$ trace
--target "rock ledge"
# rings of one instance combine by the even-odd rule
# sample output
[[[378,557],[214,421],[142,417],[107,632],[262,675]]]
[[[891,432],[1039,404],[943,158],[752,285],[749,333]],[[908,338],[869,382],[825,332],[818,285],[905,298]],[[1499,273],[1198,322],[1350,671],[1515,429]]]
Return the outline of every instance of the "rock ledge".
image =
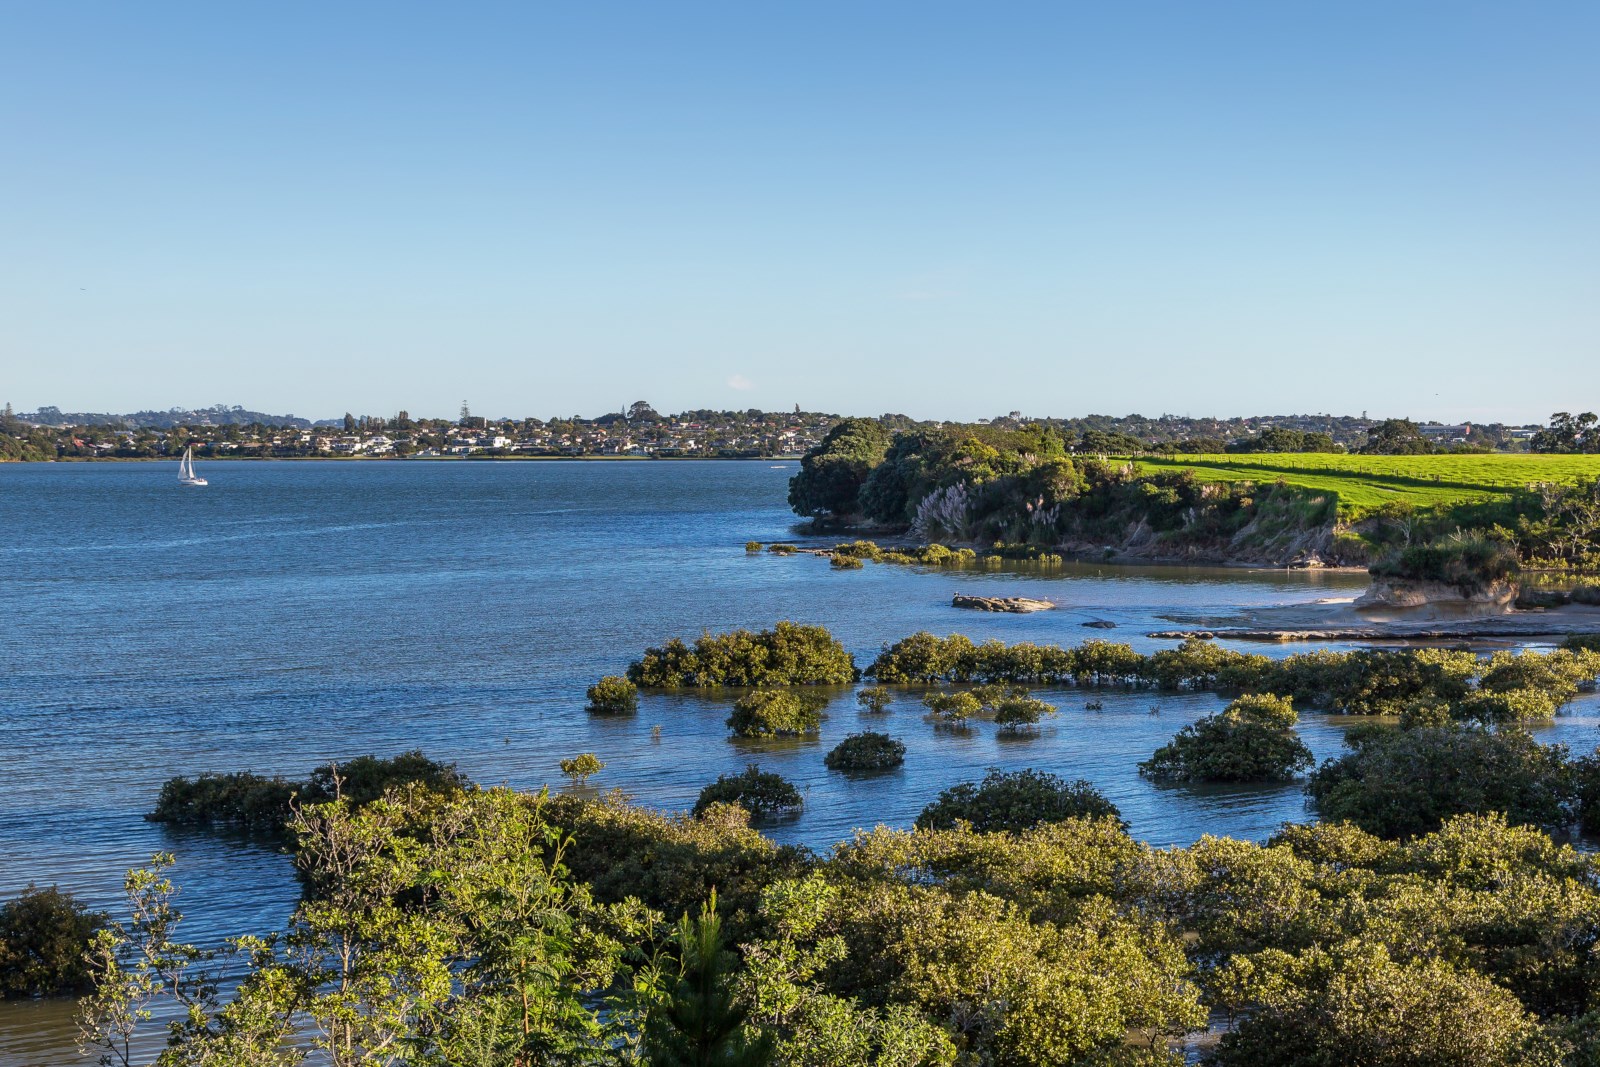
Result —
[[[959,594],[955,594],[952,601],[954,607],[995,612],[1024,613],[1052,609],[1057,606],[1051,601],[1018,597],[998,598]]]

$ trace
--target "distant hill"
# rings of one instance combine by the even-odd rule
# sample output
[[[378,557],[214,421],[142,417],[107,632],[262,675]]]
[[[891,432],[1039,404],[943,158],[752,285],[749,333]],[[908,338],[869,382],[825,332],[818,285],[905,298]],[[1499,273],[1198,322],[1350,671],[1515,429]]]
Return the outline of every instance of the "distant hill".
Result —
[[[54,406],[44,406],[33,412],[19,412],[16,417],[26,422],[51,426],[74,426],[145,427],[167,429],[180,425],[193,426],[259,423],[272,428],[288,427],[306,429],[313,425],[311,421],[291,414],[281,415],[247,410],[240,406],[219,405],[198,409],[172,408],[165,411],[146,410],[125,414],[65,412]]]

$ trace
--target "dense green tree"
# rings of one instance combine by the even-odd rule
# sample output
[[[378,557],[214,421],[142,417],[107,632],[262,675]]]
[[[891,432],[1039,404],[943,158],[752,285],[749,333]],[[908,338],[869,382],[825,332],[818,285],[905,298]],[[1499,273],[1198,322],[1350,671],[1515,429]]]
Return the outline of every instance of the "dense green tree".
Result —
[[[945,790],[919,814],[915,823],[919,828],[946,829],[964,821],[979,832],[1020,831],[1045,823],[1072,819],[1119,815],[1118,809],[1085,780],[1069,782],[1049,773],[1026,769],[1017,772],[990,771],[981,782],[962,783]]]
[[[715,893],[694,921],[684,914],[675,933],[679,972],[668,984],[666,996],[652,1008],[645,1021],[643,1049],[651,1067],[765,1067],[772,1062],[772,1038],[764,1034],[749,1035],[744,1025],[750,1011],[734,997],[734,956],[724,946],[721,921],[717,914]]]
[[[54,887],[39,888],[30,883],[23,891],[0,906],[0,999],[82,993],[91,983],[84,956],[96,931],[108,920],[106,914],[92,912],[70,893]]]
[[[1230,703],[1223,712],[1204,718],[1182,729],[1169,744],[1157,750],[1151,759],[1139,765],[1140,773],[1153,779],[1186,782],[1243,782],[1288,780],[1315,763],[1312,753],[1294,732],[1297,715],[1289,699],[1268,695],[1244,696]]]
[[[1425,454],[1433,451],[1433,447],[1414,422],[1408,419],[1388,419],[1372,427],[1368,432],[1367,442],[1359,451],[1368,454]]]
[[[842,517],[856,514],[859,509],[858,495],[872,470],[883,458],[889,443],[889,434],[877,420],[855,418],[844,420],[832,428],[822,440],[802,457],[800,470],[789,483],[789,504],[801,515]]]
[[[1348,754],[1327,761],[1310,776],[1306,790],[1324,819],[1349,821],[1379,836],[1401,838],[1436,831],[1446,819],[1458,814],[1502,812],[1512,824],[1557,829],[1574,820],[1577,801],[1576,788],[1564,745],[1540,745],[1523,731],[1448,726],[1401,730],[1382,726],[1347,733]]]
[[[755,819],[768,819],[798,814],[803,807],[803,797],[794,785],[776,773],[761,771],[758,765],[752,763],[740,774],[719,776],[717,780],[703,788],[693,809],[693,815],[703,815],[715,804],[732,804],[744,809]]]

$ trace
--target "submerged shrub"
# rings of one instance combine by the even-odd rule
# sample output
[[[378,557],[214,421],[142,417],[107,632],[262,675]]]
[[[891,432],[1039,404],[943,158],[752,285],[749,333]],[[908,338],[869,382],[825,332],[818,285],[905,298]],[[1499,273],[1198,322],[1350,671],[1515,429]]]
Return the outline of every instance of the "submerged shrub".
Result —
[[[1352,751],[1323,763],[1309,778],[1306,791],[1323,819],[1348,821],[1380,837],[1401,838],[1433,832],[1450,816],[1501,811],[1510,823],[1556,830],[1571,822],[1578,797],[1564,745],[1541,746],[1523,731],[1510,729],[1497,731],[1453,726],[1404,730],[1378,727],[1346,735]]]
[[[864,565],[861,558],[854,556],[835,553],[830,556],[831,567],[838,570],[861,569]]]
[[[955,723],[965,722],[969,718],[980,713],[984,709],[981,700],[970,691],[933,693],[925,696],[923,702],[933,716],[940,722]]]
[[[225,824],[248,830],[280,831],[290,812],[291,801],[306,785],[277,777],[265,777],[248,771],[224,774],[203,773],[192,778],[181,776],[170,778],[163,784],[154,809],[144,817],[149,821],[183,825]]]
[[[857,695],[857,701],[864,712],[877,714],[886,712],[892,702],[892,695],[889,690],[881,686],[873,686],[862,689]]]
[[[1314,764],[1313,754],[1292,729],[1298,718],[1289,699],[1267,695],[1239,697],[1220,713],[1206,717],[1182,729],[1169,744],[1157,750],[1151,759],[1139,765],[1139,772],[1148,778],[1179,782],[1240,782],[1289,780]]]
[[[761,551],[763,546],[761,542],[752,540],[746,542],[744,547],[747,553],[757,553]]]
[[[848,736],[826,755],[824,762],[828,769],[842,771],[877,771],[890,769],[903,765],[906,747],[903,743],[882,733],[868,731]]]
[[[293,800],[309,804],[331,800],[341,796],[357,808],[379,798],[390,787],[414,783],[437,792],[451,792],[470,787],[470,780],[454,764],[431,760],[417,750],[386,759],[366,755],[316,768],[305,781],[298,782],[246,772],[172,777],[163,784],[155,808],[144,817],[150,821],[192,826],[225,825],[252,831],[280,831],[288,818]]]
[[[770,630],[755,632],[743,629],[716,635],[704,634],[691,646],[676,638],[659,647],[648,649],[642,659],[628,667],[628,680],[638,686],[655,687],[782,686],[848,684],[857,678],[853,658],[826,628],[783,621]]]
[[[758,690],[738,699],[726,723],[736,735],[744,737],[803,736],[816,734],[820,728],[824,701],[815,695],[776,690]]]
[[[638,687],[626,678],[617,676],[605,676],[600,679],[585,692],[588,699],[587,711],[597,714],[625,714],[635,712],[638,706]]]
[[[761,771],[757,764],[751,764],[739,775],[723,775],[702,790],[693,809],[693,814],[700,815],[716,804],[731,804],[744,808],[754,819],[770,819],[798,814],[803,807],[803,798],[794,785],[775,773]]]
[[[1027,769],[1015,772],[990,771],[980,783],[962,783],[945,790],[918,815],[915,825],[920,829],[951,829],[959,822],[967,822],[977,832],[1022,831],[1043,824],[1079,818],[1119,817],[1119,810],[1086,780],[1068,782],[1050,773]]]
[[[108,921],[104,913],[92,913],[70,893],[54,887],[38,888],[30,883],[19,895],[0,906],[0,998],[67,995],[81,993],[92,985],[85,957],[93,934]]]
[[[559,764],[560,770],[575,783],[581,784],[590,777],[604,769],[605,763],[594,753],[585,752],[571,758],[561,760]]]

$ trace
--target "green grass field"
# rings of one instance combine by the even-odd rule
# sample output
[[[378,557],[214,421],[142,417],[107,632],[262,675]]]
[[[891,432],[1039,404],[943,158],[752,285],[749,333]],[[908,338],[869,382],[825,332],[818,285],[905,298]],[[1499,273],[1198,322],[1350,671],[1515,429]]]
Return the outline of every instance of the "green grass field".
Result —
[[[1192,470],[1201,480],[1274,482],[1278,480],[1337,496],[1340,516],[1350,522],[1392,501],[1404,501],[1420,508],[1492,498],[1537,482],[1569,483],[1600,476],[1600,455],[1506,455],[1370,456],[1335,454],[1205,454],[1164,458],[1139,457],[1136,461],[1142,470]]]

